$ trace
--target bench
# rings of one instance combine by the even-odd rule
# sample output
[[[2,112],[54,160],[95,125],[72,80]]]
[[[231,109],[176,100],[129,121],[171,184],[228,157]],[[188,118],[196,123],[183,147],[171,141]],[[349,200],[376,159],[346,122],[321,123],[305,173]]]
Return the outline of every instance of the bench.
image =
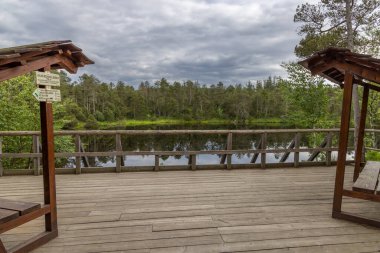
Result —
[[[359,175],[353,186],[353,190],[356,191],[374,194],[380,194],[380,187],[379,183],[380,175],[380,162],[368,161]]]
[[[16,201],[0,198],[0,234],[37,218],[46,214],[50,213],[50,205],[46,205],[42,206],[40,204],[20,201]],[[6,250],[0,238],[0,253],[16,253],[27,252],[35,246],[40,244],[55,235],[57,233],[48,232],[44,232],[19,245],[18,245],[11,249]]]

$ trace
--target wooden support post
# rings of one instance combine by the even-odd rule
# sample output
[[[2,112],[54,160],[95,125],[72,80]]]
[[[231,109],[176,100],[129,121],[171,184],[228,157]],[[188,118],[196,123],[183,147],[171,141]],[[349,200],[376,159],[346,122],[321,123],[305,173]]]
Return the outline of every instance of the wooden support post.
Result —
[[[255,163],[259,155],[259,153],[254,153],[250,162],[253,163]],[[255,146],[256,146],[256,149],[261,149],[262,144],[262,140],[261,138]]]
[[[196,154],[191,154],[193,155],[189,155],[189,160],[188,164],[191,165],[191,170],[196,170]]]
[[[267,146],[267,133],[263,133],[261,139],[262,140],[261,143],[261,148],[262,150],[266,150]],[[264,169],[265,169],[266,165],[266,154],[267,153],[263,152],[261,154],[261,168]]]
[[[333,134],[332,132],[328,132],[327,139],[327,143],[326,147],[328,148],[332,148],[332,142]],[[327,151],[326,154],[326,166],[331,166],[332,155],[332,151]]]
[[[46,205],[50,205],[50,213],[45,215],[45,227],[47,232],[56,231],[58,230],[57,221],[56,192],[55,173],[54,141],[53,122],[53,116],[52,103],[44,102],[40,102],[41,133],[42,147],[43,178],[44,188],[44,202]]]
[[[2,163],[2,158],[0,157],[0,177],[3,176],[4,171]],[[3,139],[0,135],[0,155],[2,154],[2,141]]]
[[[120,134],[116,134],[115,138],[116,144],[116,151],[122,151],[121,136]],[[121,172],[122,160],[122,156],[118,155],[116,157],[116,172]]]
[[[348,144],[349,128],[350,122],[351,104],[352,100],[353,80],[353,74],[347,71],[346,70],[344,81],[343,97],[342,108],[341,121],[339,143],[338,156],[336,173],[334,193],[333,208],[333,212],[332,216],[336,217],[335,213],[340,214],[341,212],[342,201],[344,184],[345,168],[347,148]]]
[[[7,252],[4,245],[3,244],[0,238],[0,253],[7,253]]]
[[[75,152],[76,152],[80,153],[81,151],[81,141],[80,136],[81,135],[77,134],[75,136]],[[76,171],[75,169],[76,174],[81,174],[81,156],[77,156],[75,157],[76,165]]]
[[[296,133],[294,140],[294,148],[297,150],[299,150],[300,146],[300,137],[301,137],[300,133]],[[299,156],[300,152],[299,151],[295,151],[294,154],[294,167],[299,167],[299,160],[300,154]]]
[[[155,165],[154,169],[155,171],[159,171],[159,157],[160,159],[159,155],[155,155]]]
[[[0,238],[0,253],[7,253],[7,252]]]
[[[232,145],[233,135],[230,131],[230,133],[228,133],[227,140],[227,150],[232,150]],[[227,169],[231,169],[232,167],[232,154],[228,154],[227,157]]]
[[[81,156],[84,166],[85,167],[89,167],[90,165],[89,161],[87,156]],[[83,144],[80,140],[80,152],[84,152],[82,153],[86,152],[84,148]]]
[[[40,153],[39,150],[39,139],[38,135],[33,135],[32,139],[33,141],[33,145],[32,150],[33,148],[33,153],[37,154]],[[38,176],[39,175],[40,165],[40,158],[36,157],[34,158],[33,159],[33,165],[34,175]]]
[[[226,146],[225,149],[228,150],[232,150],[232,133],[228,133],[226,142]],[[231,156],[229,159],[228,157],[232,155],[223,154],[220,161],[220,164],[225,164],[227,159],[227,162],[228,163],[228,159],[231,161]],[[227,163],[227,169],[228,168],[228,164]]]
[[[314,161],[321,152],[320,150],[317,150],[313,152],[312,153],[308,159],[308,161]],[[327,146],[328,140],[328,136],[326,136],[323,140],[321,144],[317,147],[320,148],[325,148]]]
[[[353,179],[354,183],[357,179],[361,171],[361,164],[364,153],[363,153],[365,129],[365,125],[367,113],[368,102],[369,92],[369,88],[365,85],[363,91],[363,96],[361,108],[360,119],[358,134],[357,141],[357,145],[355,148],[355,165]]]
[[[281,158],[279,162],[281,163],[286,161],[288,158],[291,152],[290,149],[294,149],[295,145],[295,138],[293,138],[293,139],[287,148],[290,151],[286,151]]]

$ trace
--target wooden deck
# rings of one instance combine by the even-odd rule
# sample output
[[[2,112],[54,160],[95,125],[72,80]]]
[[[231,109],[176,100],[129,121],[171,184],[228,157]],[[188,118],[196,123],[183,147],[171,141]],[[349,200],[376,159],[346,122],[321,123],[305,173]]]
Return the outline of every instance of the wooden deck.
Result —
[[[240,170],[186,171],[67,175],[57,175],[59,231],[59,237],[33,252],[37,253],[118,252],[168,253],[177,252],[269,252],[380,252],[380,230],[330,218],[331,214],[335,168],[330,167],[305,168]],[[41,177],[27,176],[0,177],[0,197],[36,202],[41,201],[42,189]],[[0,236],[7,247],[14,245],[36,233],[42,231],[42,220],[37,220]],[[380,204],[353,199],[345,199],[344,209],[380,219]],[[347,178],[352,178],[352,168],[348,166]]]

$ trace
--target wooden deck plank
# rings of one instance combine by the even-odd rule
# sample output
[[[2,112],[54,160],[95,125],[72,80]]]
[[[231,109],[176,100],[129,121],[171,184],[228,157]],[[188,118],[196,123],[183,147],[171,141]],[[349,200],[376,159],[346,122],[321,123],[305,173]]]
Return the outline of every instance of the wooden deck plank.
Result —
[[[57,176],[59,230],[59,237],[33,252],[37,253],[50,252],[64,253],[87,252],[141,253],[178,252],[272,252],[358,252],[362,249],[373,253],[380,249],[380,230],[364,227],[354,223],[331,218],[332,197],[335,172],[335,167],[272,169],[264,170],[202,171],[143,172],[139,173],[62,175]],[[39,177],[20,176],[0,178],[0,195],[14,200],[40,202],[42,189]],[[41,229],[43,222],[39,219],[0,236],[7,247],[18,243]],[[359,214],[363,214],[380,219],[379,203],[369,202],[348,198],[344,202],[343,208]],[[352,168],[348,167],[347,187],[351,188]]]

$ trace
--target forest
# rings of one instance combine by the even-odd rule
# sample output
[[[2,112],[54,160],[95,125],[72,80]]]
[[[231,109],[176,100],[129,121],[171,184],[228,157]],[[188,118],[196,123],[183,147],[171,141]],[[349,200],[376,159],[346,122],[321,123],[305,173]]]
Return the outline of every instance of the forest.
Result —
[[[151,84],[145,80],[136,88],[121,81],[114,83],[106,83],[101,81],[93,75],[82,74],[77,81],[71,81],[65,72],[59,72],[61,77],[61,85],[62,101],[54,104],[55,120],[58,127],[62,129],[94,129],[107,126],[114,122],[122,124],[130,120],[136,123],[147,122],[154,123],[164,119],[170,122],[188,122],[198,124],[211,121],[240,124],[248,124],[254,122],[294,124],[299,127],[317,127],[334,126],[339,119],[341,90],[335,85],[329,84],[317,77],[308,77],[310,82],[299,84],[291,78],[272,77],[252,83],[230,85],[226,85],[221,82],[209,85],[201,84],[190,80],[183,82],[176,81],[170,82],[163,78]],[[4,82],[0,89],[1,102],[0,111],[1,116],[0,125],[0,130],[15,130],[19,129],[32,130],[38,128],[38,101],[31,95],[35,87],[34,76],[31,74]],[[306,76],[310,74],[294,64],[290,64],[285,66],[298,77],[302,74]]]
[[[183,82],[176,81],[170,82],[163,78],[151,84],[147,81],[143,82],[136,88],[121,81],[114,83],[104,83],[93,75],[82,74],[77,81],[71,81],[66,72],[60,71],[62,101],[54,104],[54,112],[56,127],[60,129],[95,129],[127,124],[129,120],[133,124],[158,124],[162,121],[173,124],[188,123],[199,124],[212,122],[241,124],[260,123],[268,124],[273,123],[297,127],[336,127],[339,121],[342,93],[339,86],[329,83],[318,77],[312,76],[304,69],[296,64],[283,64],[289,74],[288,78],[270,77],[264,80],[242,84],[226,85],[221,82],[209,85],[196,83],[190,80]],[[0,130],[38,130],[38,101],[31,95],[35,87],[33,74],[20,77],[5,82],[0,87],[0,115]],[[378,111],[379,99],[377,93],[372,93],[370,101],[369,114],[371,127],[374,127],[378,118]]]

